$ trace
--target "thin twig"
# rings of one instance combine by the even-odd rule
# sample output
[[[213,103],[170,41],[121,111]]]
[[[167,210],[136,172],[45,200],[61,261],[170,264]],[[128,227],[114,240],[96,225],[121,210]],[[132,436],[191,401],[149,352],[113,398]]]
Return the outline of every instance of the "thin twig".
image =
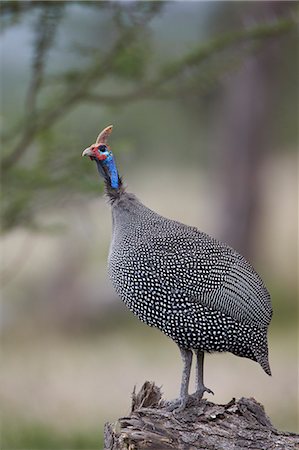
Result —
[[[26,99],[25,106],[26,109],[29,114],[33,114],[36,108],[36,102],[38,93],[42,86],[45,62],[48,50],[51,48],[53,41],[56,29],[62,16],[63,3],[56,5],[54,9],[51,3],[49,4],[45,4],[40,13],[37,19],[36,30],[35,29],[36,35],[35,48],[32,67],[32,75]]]

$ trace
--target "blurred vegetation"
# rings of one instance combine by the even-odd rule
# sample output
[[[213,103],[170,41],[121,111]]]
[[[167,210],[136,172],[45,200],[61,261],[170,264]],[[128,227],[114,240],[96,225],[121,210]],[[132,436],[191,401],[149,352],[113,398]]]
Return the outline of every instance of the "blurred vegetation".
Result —
[[[4,424],[1,443],[3,449],[16,450],[26,449],[37,450],[64,450],[68,449],[77,450],[94,450],[103,448],[103,435],[98,429],[93,431],[89,430],[85,432],[79,432],[77,433],[72,430],[69,434],[65,432],[59,431],[53,427],[48,427],[44,424],[38,425],[37,423],[29,424],[25,428],[23,423],[17,424],[13,427],[9,424]]]
[[[234,26],[202,43],[192,45],[181,54],[158,61],[154,51],[152,23],[168,6],[162,2],[61,2],[9,1],[2,3],[1,21],[2,33],[28,23],[32,33],[31,68],[26,88],[23,92],[24,104],[17,110],[8,108],[4,115],[4,129],[2,137],[2,229],[6,231],[18,226],[36,227],[36,212],[65,195],[98,190],[97,184],[86,175],[78,155],[78,149],[86,146],[85,135],[58,135],[59,126],[65,117],[80,106],[95,105],[100,107],[115,108],[143,99],[172,100],[183,102],[196,95],[197,102],[216,89],[225,75],[236,70],[249,54],[259,52],[268,40],[294,32],[296,28],[296,21],[289,8],[284,8],[273,17],[268,17],[241,28]],[[74,11],[83,17],[81,31],[85,36],[80,40],[76,32],[66,25],[68,18]],[[65,64],[57,63],[63,56],[67,49]],[[4,108],[11,99],[4,96]],[[61,49],[63,38],[68,43]],[[92,24],[88,24],[88,14],[92,19]]]
[[[274,376],[270,381],[253,365],[228,355],[218,355],[210,359],[206,367],[215,386],[215,401],[228,401],[232,395],[256,396],[265,406],[275,425],[287,430],[296,430],[298,417],[296,387],[297,284],[296,223],[297,196],[292,190],[298,179],[295,166],[298,137],[298,6],[295,2],[159,2],[115,1],[83,2],[2,1],[0,18],[2,65],[1,89],[2,129],[1,215],[2,225],[4,299],[1,323],[3,342],[3,367],[0,391],[3,408],[2,448],[6,450],[37,449],[101,449],[103,422],[125,413],[134,383],[142,383],[147,376],[165,384],[166,396],[175,395],[179,381],[180,363],[176,347],[156,330],[148,329],[127,313],[107,281],[106,260],[110,235],[110,223],[98,197],[103,187],[90,163],[80,158],[82,150],[93,141],[100,129],[111,123],[117,125],[110,141],[121,171],[144,197],[161,213],[194,225],[227,241],[252,261],[265,279],[273,300],[274,315],[270,330],[270,358]],[[126,370],[119,370],[118,359]]]

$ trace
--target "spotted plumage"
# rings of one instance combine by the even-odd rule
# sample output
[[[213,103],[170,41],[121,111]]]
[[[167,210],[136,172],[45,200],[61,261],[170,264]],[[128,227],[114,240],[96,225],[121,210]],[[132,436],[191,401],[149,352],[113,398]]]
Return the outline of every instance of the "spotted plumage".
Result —
[[[109,273],[116,291],[131,311],[147,324],[158,328],[173,339],[181,347],[206,351],[227,351],[259,361],[268,373],[267,354],[264,359],[260,357],[259,347],[267,348],[266,331],[271,319],[272,310],[269,295],[260,278],[246,260],[230,247],[214,239],[194,228],[160,216],[143,205],[134,195],[124,192],[112,204],[113,232],[109,258]]]
[[[111,165],[111,152],[101,146],[99,160],[94,150],[83,152],[96,161],[100,172],[106,179],[106,193],[111,205],[113,229],[109,257],[109,272],[114,288],[130,310],[142,321],[159,329],[177,343],[181,350],[185,365],[181,390],[181,406],[186,406],[188,397],[188,385],[191,365],[190,349],[198,353],[198,380],[197,391],[201,397],[204,391],[210,391],[203,384],[202,374],[203,352],[229,352],[259,362],[267,374],[271,374],[268,359],[267,331],[272,315],[270,296],[261,279],[249,263],[243,257],[230,247],[193,227],[165,218],[146,207],[132,194],[126,192],[120,179],[115,187],[115,165],[112,169],[114,183],[112,187],[109,170],[103,164],[104,152],[109,156]],[[184,383],[184,373],[187,377]]]

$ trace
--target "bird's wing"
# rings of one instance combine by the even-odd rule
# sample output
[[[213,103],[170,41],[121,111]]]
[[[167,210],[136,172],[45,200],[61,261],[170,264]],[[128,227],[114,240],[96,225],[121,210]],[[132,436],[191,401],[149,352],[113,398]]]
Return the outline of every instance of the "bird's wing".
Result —
[[[272,316],[272,310],[270,296],[260,277],[245,259],[230,247],[191,227],[182,226],[178,225],[177,229],[171,231],[167,230],[162,230],[152,235],[148,251],[143,252],[149,269],[155,272],[163,285],[168,284],[179,296],[179,292],[192,301],[198,301],[211,308],[222,312],[241,322],[255,325],[261,328],[268,327]]]

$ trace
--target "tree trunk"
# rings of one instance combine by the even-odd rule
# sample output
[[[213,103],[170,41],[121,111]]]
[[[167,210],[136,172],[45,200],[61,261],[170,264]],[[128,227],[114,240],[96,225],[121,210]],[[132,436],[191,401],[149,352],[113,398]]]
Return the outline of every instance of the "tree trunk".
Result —
[[[299,449],[299,435],[294,433],[282,432],[275,429],[266,415],[263,407],[252,398],[242,398],[238,400],[232,399],[227,405],[218,405],[203,399],[196,405],[192,405],[183,411],[177,413],[169,412],[166,407],[165,402],[162,398],[160,389],[153,383],[145,382],[139,393],[132,392],[132,408],[129,416],[121,418],[114,424],[106,423],[104,432],[105,442],[105,450],[139,450],[143,449],[168,450],[172,449],[179,450],[242,450],[246,449],[261,450],[286,450]]]
[[[222,149],[218,154],[218,165],[220,186],[219,190],[222,200],[220,210],[219,220],[221,227],[218,237],[233,247],[248,259],[253,261],[256,250],[256,231],[261,213],[261,186],[264,175],[263,167],[268,153],[273,124],[272,111],[278,108],[276,92],[279,88],[281,81],[277,73],[282,50],[280,46],[282,42],[271,40],[262,49],[249,57],[239,71],[226,80],[222,105],[218,105],[219,118],[218,141],[217,148]],[[282,17],[290,12],[291,2],[270,2],[250,2],[242,11],[239,20],[244,23],[274,16]]]

